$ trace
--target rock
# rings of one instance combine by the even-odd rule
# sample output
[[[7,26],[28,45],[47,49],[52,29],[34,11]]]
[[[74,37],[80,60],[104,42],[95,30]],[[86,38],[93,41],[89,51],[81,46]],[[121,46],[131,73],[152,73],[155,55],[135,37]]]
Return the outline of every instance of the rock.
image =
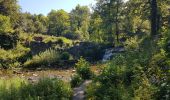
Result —
[[[31,81],[34,79],[31,77],[29,77],[28,80]]]
[[[38,75],[37,74],[33,74],[33,76],[37,77]]]
[[[76,70],[72,70],[72,72],[76,72]]]
[[[92,62],[97,61],[102,59],[104,51],[104,48],[108,48],[104,45],[103,44],[99,44],[91,42],[80,42],[79,45],[76,45],[68,49],[67,52],[69,52],[75,59],[79,59],[81,56],[87,60],[88,61]]]

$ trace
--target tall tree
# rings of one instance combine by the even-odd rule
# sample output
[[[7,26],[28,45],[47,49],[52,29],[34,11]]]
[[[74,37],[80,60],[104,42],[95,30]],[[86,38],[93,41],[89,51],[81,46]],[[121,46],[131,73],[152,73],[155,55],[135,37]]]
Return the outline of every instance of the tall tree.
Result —
[[[57,35],[58,36],[62,35],[65,31],[69,29],[70,21],[69,14],[65,11],[61,9],[62,10],[55,11],[57,10],[53,10],[48,14],[49,24],[48,33],[52,35]]]
[[[103,25],[106,30],[105,29],[107,35],[108,34],[109,34],[108,37],[109,42],[111,40],[112,42],[114,38],[115,39],[117,40],[118,43],[119,39],[119,31],[120,15],[121,14],[123,1],[121,0],[98,0],[95,10],[96,11],[98,12],[101,17],[103,21]],[[110,38],[113,37],[112,39]],[[116,34],[116,38],[115,37]]]
[[[15,28],[19,26],[18,23],[20,16],[19,18],[20,11],[19,10],[20,8],[18,4],[17,5],[17,0],[0,0],[0,14],[7,16],[9,16],[13,27]]]
[[[142,31],[142,33],[146,33],[150,32],[150,22],[149,24],[150,18],[150,6],[148,0],[130,0],[127,2],[126,3],[124,7],[123,13],[124,17],[123,22],[123,30],[126,32],[124,33],[132,34],[136,34],[134,33],[140,34]]]
[[[84,39],[88,39],[89,37],[89,31],[88,33],[90,18],[90,10],[87,6],[83,6],[77,5],[75,9],[73,9],[70,13],[71,28],[71,31],[78,34]]]
[[[94,12],[91,16],[90,23],[89,32],[90,36],[90,40],[96,42],[104,42],[105,35],[104,34],[104,33],[102,29],[102,22],[103,24],[102,20],[103,21],[98,13]]]

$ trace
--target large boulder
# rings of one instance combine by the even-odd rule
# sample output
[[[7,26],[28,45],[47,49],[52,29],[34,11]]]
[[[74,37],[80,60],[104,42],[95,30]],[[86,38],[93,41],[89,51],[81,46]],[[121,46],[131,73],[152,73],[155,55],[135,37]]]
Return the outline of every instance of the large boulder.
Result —
[[[40,54],[38,53],[43,52],[48,49],[52,47],[52,43],[48,42],[50,43],[38,42],[40,41],[36,42],[38,41],[34,41],[30,43],[31,54],[33,55]]]

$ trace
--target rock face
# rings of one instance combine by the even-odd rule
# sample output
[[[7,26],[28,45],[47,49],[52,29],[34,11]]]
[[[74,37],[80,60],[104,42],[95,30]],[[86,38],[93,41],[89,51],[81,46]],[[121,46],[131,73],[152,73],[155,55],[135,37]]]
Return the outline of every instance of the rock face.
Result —
[[[14,48],[16,46],[18,37],[16,36],[18,35],[10,35],[12,36],[0,34],[0,48],[2,48],[6,50],[8,50]]]
[[[82,42],[78,45],[74,45],[76,46],[70,48],[67,50],[75,59],[79,59],[81,56],[86,59],[86,60],[94,62],[92,61],[95,61],[102,60],[105,48],[108,48],[108,46],[101,44],[97,44],[90,42]]]
[[[36,42],[31,42],[30,45],[30,47],[32,55],[35,55],[48,49],[52,47],[52,43],[48,42],[50,43],[47,43],[35,41]]]

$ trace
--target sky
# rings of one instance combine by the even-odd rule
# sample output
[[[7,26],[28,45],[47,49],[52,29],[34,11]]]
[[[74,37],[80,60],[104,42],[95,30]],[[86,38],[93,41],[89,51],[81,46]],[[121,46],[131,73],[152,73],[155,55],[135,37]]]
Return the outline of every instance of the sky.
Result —
[[[24,12],[30,12],[32,14],[42,14],[47,15],[52,9],[56,10],[63,9],[68,12],[69,12],[76,7],[76,5],[80,4],[81,6],[85,5],[90,6],[91,4],[93,5],[95,4],[95,0],[19,0],[19,4],[21,7],[21,11]]]

